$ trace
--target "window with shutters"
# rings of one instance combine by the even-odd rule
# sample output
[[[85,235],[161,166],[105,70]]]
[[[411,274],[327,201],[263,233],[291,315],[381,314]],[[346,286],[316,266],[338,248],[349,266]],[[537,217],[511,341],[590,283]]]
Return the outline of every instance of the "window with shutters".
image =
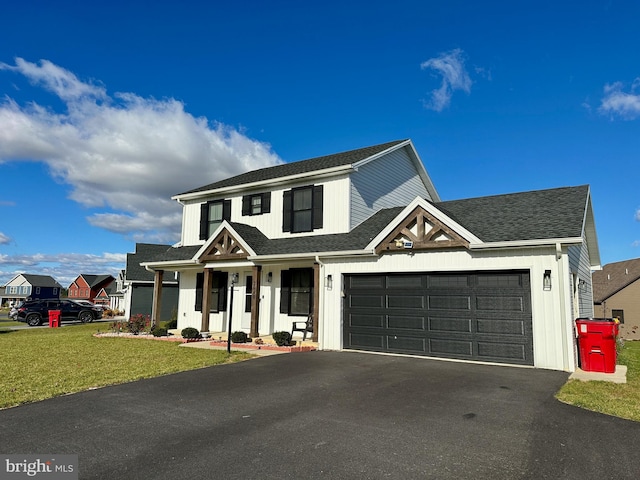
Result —
[[[264,192],[266,193],[247,195],[243,196],[242,202],[242,215],[247,216],[262,215],[260,214],[270,213],[270,206],[271,192]]]
[[[211,236],[224,220],[230,221],[231,217],[231,200],[216,200],[201,205],[200,240],[206,240]]]
[[[283,192],[283,231],[294,233],[309,232],[323,227],[323,185],[311,186],[297,188]]]
[[[286,313],[293,316],[305,316],[311,313],[313,293],[313,269],[290,269],[281,272],[281,288],[280,313]]]
[[[226,297],[228,278],[228,272],[214,271],[212,275],[212,279],[210,295],[210,313],[217,313],[226,310]],[[196,280],[196,294],[195,311],[202,311],[204,278],[204,273],[197,273]]]

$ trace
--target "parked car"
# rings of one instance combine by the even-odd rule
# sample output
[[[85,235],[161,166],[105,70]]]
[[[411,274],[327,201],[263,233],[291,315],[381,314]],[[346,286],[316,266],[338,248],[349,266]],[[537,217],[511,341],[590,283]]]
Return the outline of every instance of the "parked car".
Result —
[[[90,306],[81,304],[77,301],[66,299],[48,299],[46,300],[34,300],[25,302],[18,308],[17,321],[25,322],[31,326],[37,326],[49,320],[49,310],[61,310],[61,321],[79,321],[83,323],[91,322],[102,317],[102,309],[91,304]]]

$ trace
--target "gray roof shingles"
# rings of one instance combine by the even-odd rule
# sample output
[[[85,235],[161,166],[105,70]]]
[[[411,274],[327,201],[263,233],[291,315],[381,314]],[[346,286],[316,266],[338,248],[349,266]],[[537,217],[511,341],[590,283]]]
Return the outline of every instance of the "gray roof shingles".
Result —
[[[435,203],[438,209],[485,242],[500,242],[581,237],[589,187],[585,186],[567,187]],[[348,233],[269,239],[255,227],[239,223],[231,224],[238,234],[258,255],[303,254],[357,250],[362,249],[390,223],[397,217],[403,207],[382,209]],[[153,262],[190,260],[201,246],[189,246],[169,249],[151,260]]]
[[[178,196],[183,195],[214,190],[220,188],[235,186],[286,177],[294,175],[313,172],[335,167],[349,165],[368,158],[403,142],[407,140],[398,140],[382,144],[349,151],[300,161],[293,162],[251,171],[213,183],[178,194]]]

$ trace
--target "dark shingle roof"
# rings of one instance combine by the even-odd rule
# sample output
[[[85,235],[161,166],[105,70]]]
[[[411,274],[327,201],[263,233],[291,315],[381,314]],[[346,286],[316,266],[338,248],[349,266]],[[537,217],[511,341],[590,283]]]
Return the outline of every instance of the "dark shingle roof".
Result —
[[[593,294],[595,303],[601,303],[605,300],[626,287],[640,279],[640,259],[633,259],[605,265],[602,270],[596,271],[592,273]]]
[[[46,287],[62,288],[62,286],[54,279],[50,276],[42,275],[26,274],[22,274],[25,279],[29,282],[29,284],[33,286]]]
[[[154,276],[153,272],[150,272],[140,265],[140,263],[146,262],[167,251],[172,246],[168,245],[154,244],[138,243],[136,246],[136,252],[127,254],[126,273],[126,280],[133,281],[154,281]]]
[[[469,231],[485,242],[502,242],[581,237],[589,187],[579,186],[501,195],[435,203],[436,207]],[[382,209],[348,233],[269,239],[255,227],[239,223],[230,224],[242,239],[259,255],[300,254],[361,250],[400,214],[404,207]],[[150,260],[156,262],[190,260],[202,246],[196,246],[171,248]]]
[[[581,237],[585,210],[590,187],[586,186],[559,188],[443,202],[435,204],[438,208],[485,242],[495,242],[542,239]]]
[[[255,170],[200,187],[177,195],[180,195],[208,191],[220,188],[235,186],[311,172],[352,164],[384,151],[407,140],[398,140],[382,144],[330,155],[318,157],[306,160],[288,163],[266,168]]]
[[[82,276],[89,286],[92,288],[99,286],[104,283],[108,281],[112,281],[115,279],[110,275],[94,275],[82,274]]]

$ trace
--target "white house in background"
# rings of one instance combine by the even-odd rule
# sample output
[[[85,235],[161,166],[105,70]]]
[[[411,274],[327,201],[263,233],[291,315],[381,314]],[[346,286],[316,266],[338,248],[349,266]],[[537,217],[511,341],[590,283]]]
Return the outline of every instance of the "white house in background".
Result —
[[[576,349],[573,328],[574,318],[594,315],[590,271],[599,267],[600,260],[589,186],[578,186],[442,202],[410,139],[256,170],[173,196],[183,207],[182,241],[142,265],[155,271],[155,293],[161,297],[161,282],[166,272],[180,272],[178,328],[191,326],[203,331],[225,331],[231,312],[234,330],[243,330],[253,337],[292,329],[292,322],[312,315],[313,337],[320,349],[372,351],[520,365],[567,371],[576,369]],[[158,317],[159,305],[155,303],[154,318]]]

